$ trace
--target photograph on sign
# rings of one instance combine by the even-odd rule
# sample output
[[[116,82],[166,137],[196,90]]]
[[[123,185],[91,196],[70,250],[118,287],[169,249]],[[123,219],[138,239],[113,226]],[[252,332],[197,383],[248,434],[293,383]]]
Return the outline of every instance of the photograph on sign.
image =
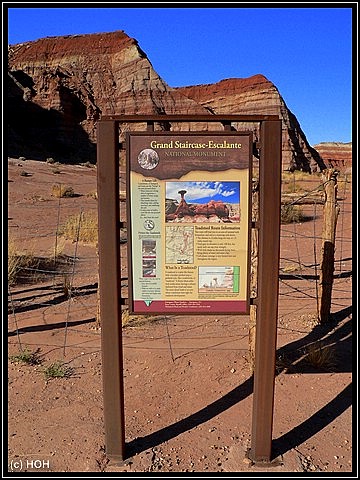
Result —
[[[127,167],[129,254],[129,306],[132,313],[146,314],[151,313],[236,313],[249,314],[249,287],[251,200],[251,133],[237,132],[176,133],[168,132],[128,132],[127,137]]]

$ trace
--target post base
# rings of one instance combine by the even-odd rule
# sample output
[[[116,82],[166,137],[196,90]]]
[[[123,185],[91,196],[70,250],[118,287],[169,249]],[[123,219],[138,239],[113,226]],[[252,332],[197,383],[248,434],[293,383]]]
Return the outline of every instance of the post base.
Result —
[[[251,449],[248,449],[245,454],[245,459],[246,457],[249,461],[249,465],[259,467],[259,466],[264,467],[272,468],[273,467],[277,467],[283,465],[283,459],[281,455],[272,459],[263,458],[265,459],[257,458],[256,460],[252,455]]]

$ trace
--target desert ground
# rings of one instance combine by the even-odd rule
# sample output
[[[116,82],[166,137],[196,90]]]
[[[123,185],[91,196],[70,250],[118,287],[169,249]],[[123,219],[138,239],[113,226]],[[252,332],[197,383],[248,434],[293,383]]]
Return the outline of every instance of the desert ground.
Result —
[[[98,270],[96,244],[63,238],[60,228],[71,215],[97,211],[96,188],[96,167],[89,165],[59,165],[31,160],[8,159],[8,237],[16,242],[17,250],[38,259],[38,266],[25,268],[8,290],[8,462],[4,476],[13,472],[37,472],[42,474],[80,472],[103,475],[130,474],[134,475],[201,472],[216,475],[238,472],[243,476],[285,476],[289,473],[351,477],[357,469],[352,456],[353,430],[352,403],[352,235],[351,181],[344,182],[337,230],[335,272],[330,321],[320,326],[317,321],[317,277],[320,259],[322,211],[320,204],[303,206],[309,217],[307,221],[281,226],[280,283],[272,447],[272,461],[268,464],[255,464],[247,457],[252,438],[253,379],[249,359],[249,316],[233,315],[168,316],[149,318],[129,318],[123,328],[124,385],[125,389],[125,443],[126,461],[122,464],[110,461],[106,454],[103,408],[101,329],[96,321]],[[74,195],[62,198],[54,197],[54,184],[73,187]],[[125,259],[121,264],[125,288],[127,280]],[[24,352],[32,352],[31,361],[24,362]],[[122,255],[126,259],[126,241],[121,245]],[[319,356],[317,362],[309,356],[315,350]]]

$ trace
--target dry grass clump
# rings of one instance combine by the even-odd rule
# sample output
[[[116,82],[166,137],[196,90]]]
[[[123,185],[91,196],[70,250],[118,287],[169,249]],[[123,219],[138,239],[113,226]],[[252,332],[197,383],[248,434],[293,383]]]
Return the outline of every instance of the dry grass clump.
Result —
[[[61,238],[56,238],[56,241],[54,247],[48,249],[47,255],[50,259],[51,257],[54,264],[57,261],[54,259],[65,258],[66,256],[64,253],[66,241],[64,238],[60,239]]]
[[[282,189],[283,193],[291,193],[302,192],[303,190],[299,183],[299,182],[305,178],[303,178],[304,172],[282,172]],[[307,176],[310,174],[306,174]]]
[[[32,174],[24,170],[21,170],[20,172],[20,176],[24,176],[27,177],[32,176]]]
[[[93,212],[82,212],[82,213],[70,216],[66,221],[64,225],[62,225],[59,231],[60,235],[66,239],[70,240],[74,242],[78,241],[90,244],[96,244],[98,240],[98,228],[97,215]]]
[[[293,181],[293,179],[298,180],[307,180],[311,178],[311,177],[315,175],[308,172],[297,170],[292,171],[294,172],[288,171],[283,171],[282,174],[282,181]]]
[[[308,191],[312,191],[316,186],[322,184],[321,180],[320,173],[310,173],[302,171],[295,171],[293,172],[282,172],[282,193],[290,193],[299,194]]]
[[[25,282],[29,283],[45,281],[50,276],[54,275],[55,271],[61,271],[65,272],[71,266],[71,262],[70,258],[62,253],[63,246],[62,242],[58,242],[53,252],[49,253],[49,257],[43,257],[34,255],[33,251],[26,250],[18,246],[18,243],[11,237],[9,237],[8,244],[8,285],[11,286]]]
[[[338,189],[338,193],[339,195],[343,195],[345,193],[349,193],[349,189],[348,184],[350,184],[351,186],[352,180],[352,175],[347,173],[343,174],[340,174],[337,181]]]
[[[306,352],[304,359],[307,363],[316,368],[328,370],[334,367],[336,363],[336,357],[334,348],[330,346],[324,346],[321,342],[317,342],[312,344],[307,347]]]
[[[130,327],[138,327],[142,326],[146,324],[152,323],[159,320],[163,320],[164,317],[160,316],[149,315],[143,314],[142,315],[130,314],[128,309],[127,308],[123,310],[122,310],[121,314],[122,320],[122,324],[123,328]]]
[[[68,197],[72,197],[76,195],[75,194],[73,188],[73,187],[66,185],[58,184],[54,184],[52,187],[51,196],[58,198]]]
[[[299,223],[305,220],[305,217],[300,206],[289,204],[283,204],[281,207],[281,223],[284,224],[295,223]]]
[[[93,190],[89,192],[88,192],[86,196],[90,198],[96,199],[96,200],[98,199],[98,195],[97,190]]]
[[[285,273],[290,273],[295,272],[299,270],[299,264],[295,263],[287,263],[283,266],[282,271]]]
[[[15,284],[18,276],[22,269],[26,268],[30,268],[34,264],[35,260],[33,254],[27,253],[20,250],[16,242],[13,238],[9,237],[8,246],[8,283],[10,286]]]

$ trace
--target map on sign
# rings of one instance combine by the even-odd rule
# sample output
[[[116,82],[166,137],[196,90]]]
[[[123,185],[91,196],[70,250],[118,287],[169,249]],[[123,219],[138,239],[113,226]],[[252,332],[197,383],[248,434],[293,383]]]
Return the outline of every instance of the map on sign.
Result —
[[[168,226],[166,229],[166,244],[165,248],[166,252],[166,263],[174,264],[190,264],[194,262],[194,231],[192,226]]]

